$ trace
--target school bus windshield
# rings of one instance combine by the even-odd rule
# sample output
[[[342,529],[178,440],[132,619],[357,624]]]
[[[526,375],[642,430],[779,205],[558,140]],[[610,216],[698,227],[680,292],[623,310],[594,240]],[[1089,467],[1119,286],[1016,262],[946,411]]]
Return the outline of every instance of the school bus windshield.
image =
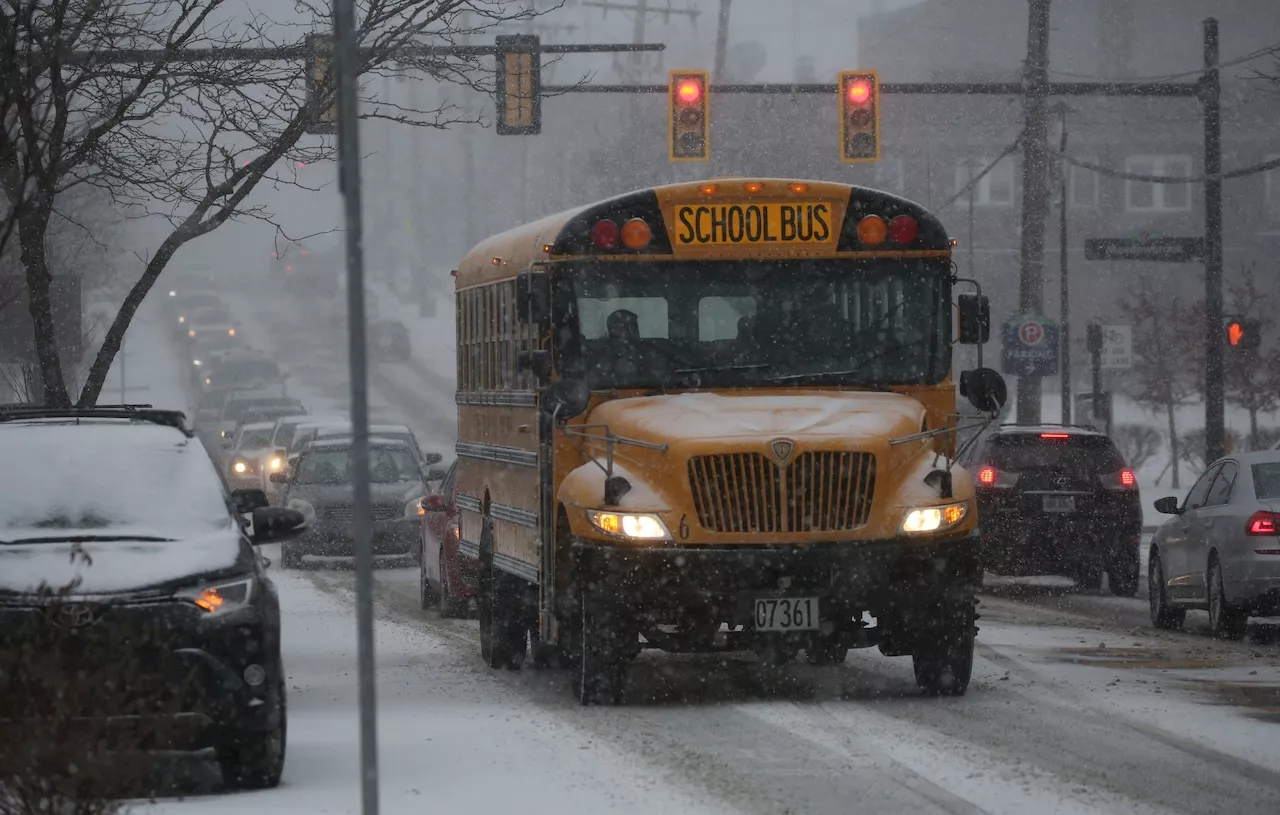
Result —
[[[900,259],[807,259],[639,263],[579,263],[557,274],[555,302],[557,368],[566,376],[585,379],[592,388],[734,387],[802,385],[874,386],[935,384],[950,370],[950,322],[948,264],[936,260]]]

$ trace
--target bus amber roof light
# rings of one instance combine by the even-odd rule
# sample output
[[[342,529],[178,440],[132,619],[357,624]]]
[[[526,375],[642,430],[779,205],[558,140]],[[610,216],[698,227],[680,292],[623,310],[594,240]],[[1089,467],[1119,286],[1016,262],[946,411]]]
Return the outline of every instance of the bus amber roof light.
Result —
[[[809,185],[802,183],[792,183],[789,188],[792,193],[799,194],[805,193],[809,191]]]
[[[762,192],[763,188],[763,184],[759,182],[748,182],[743,185],[744,191],[749,194],[758,194]]]
[[[652,232],[647,222],[639,218],[634,218],[627,221],[621,229],[621,238],[623,245],[630,249],[637,250],[645,248],[650,244],[652,237]]]
[[[704,184],[699,187],[700,192],[705,195],[714,195],[718,190],[718,185],[714,184]]]
[[[889,224],[889,232],[895,243],[902,245],[912,244],[918,235],[918,222],[912,217],[905,215],[899,215],[891,220]]]
[[[878,246],[884,243],[888,232],[888,228],[883,218],[877,215],[867,215],[859,221],[857,229],[859,241],[865,246]]]
[[[616,223],[606,219],[597,222],[591,229],[591,238],[595,247],[601,249],[615,248],[619,241],[619,229]]]

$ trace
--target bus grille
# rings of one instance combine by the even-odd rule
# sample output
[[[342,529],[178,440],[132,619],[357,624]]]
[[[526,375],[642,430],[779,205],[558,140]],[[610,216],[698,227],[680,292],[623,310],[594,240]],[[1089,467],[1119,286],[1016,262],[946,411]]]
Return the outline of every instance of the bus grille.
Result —
[[[742,453],[695,457],[689,460],[689,473],[694,502],[700,524],[709,531],[720,533],[834,532],[852,530],[864,525],[869,519],[875,484],[875,459],[871,453],[843,452],[805,452],[788,467],[779,468],[773,460],[760,453]]]

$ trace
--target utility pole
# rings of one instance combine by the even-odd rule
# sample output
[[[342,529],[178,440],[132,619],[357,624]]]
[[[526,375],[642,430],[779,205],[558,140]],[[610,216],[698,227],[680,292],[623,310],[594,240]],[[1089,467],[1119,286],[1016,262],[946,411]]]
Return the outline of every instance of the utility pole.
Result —
[[[477,196],[474,147],[474,140],[479,134],[463,133],[462,140],[464,187],[464,231],[467,248],[475,246],[480,240],[477,230],[475,201]],[[460,16],[460,24],[463,31],[460,44],[469,45],[471,40],[472,13],[464,10]],[[470,89],[463,88],[463,118],[470,121],[473,110],[472,95]]]
[[[715,53],[714,77],[717,82],[726,82],[725,69],[727,52],[728,32],[730,20],[731,0],[720,0]]]
[[[1022,85],[1024,116],[1022,184],[1023,190],[1019,306],[1022,314],[1040,314],[1043,310],[1044,241],[1048,203],[1047,173],[1048,165],[1047,129],[1049,85],[1048,60],[1050,0],[1029,0],[1028,48]],[[1016,404],[1019,424],[1035,424],[1041,420],[1041,378],[1036,375],[1018,378]]]
[[[1060,280],[1060,327],[1059,334],[1060,350],[1059,371],[1061,390],[1061,421],[1065,424],[1071,424],[1072,399],[1069,290],[1068,255],[1068,168],[1065,162],[1065,153],[1068,141],[1066,118],[1069,109],[1065,102],[1060,102],[1054,107],[1059,116],[1061,132],[1059,146],[1059,158],[1057,166],[1059,184]]]
[[[1220,89],[1218,24],[1216,19],[1210,18],[1204,21],[1204,55],[1205,73],[1201,80],[1200,93],[1204,108],[1205,178],[1205,297],[1206,309],[1205,340],[1206,345],[1205,402],[1206,461],[1213,461],[1225,454],[1224,369],[1222,334],[1224,321],[1223,306],[1222,206]]]

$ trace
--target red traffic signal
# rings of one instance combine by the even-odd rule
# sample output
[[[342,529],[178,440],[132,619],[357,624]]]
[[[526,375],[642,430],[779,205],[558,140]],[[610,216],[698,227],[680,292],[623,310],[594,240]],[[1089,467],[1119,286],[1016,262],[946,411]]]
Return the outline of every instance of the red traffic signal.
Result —
[[[707,161],[709,157],[709,85],[707,71],[672,71],[669,75],[669,159],[674,162],[697,161]]]
[[[880,157],[879,130],[879,91],[878,74],[873,71],[840,72],[838,85],[840,112],[840,136],[841,160],[845,163],[878,161]]]

